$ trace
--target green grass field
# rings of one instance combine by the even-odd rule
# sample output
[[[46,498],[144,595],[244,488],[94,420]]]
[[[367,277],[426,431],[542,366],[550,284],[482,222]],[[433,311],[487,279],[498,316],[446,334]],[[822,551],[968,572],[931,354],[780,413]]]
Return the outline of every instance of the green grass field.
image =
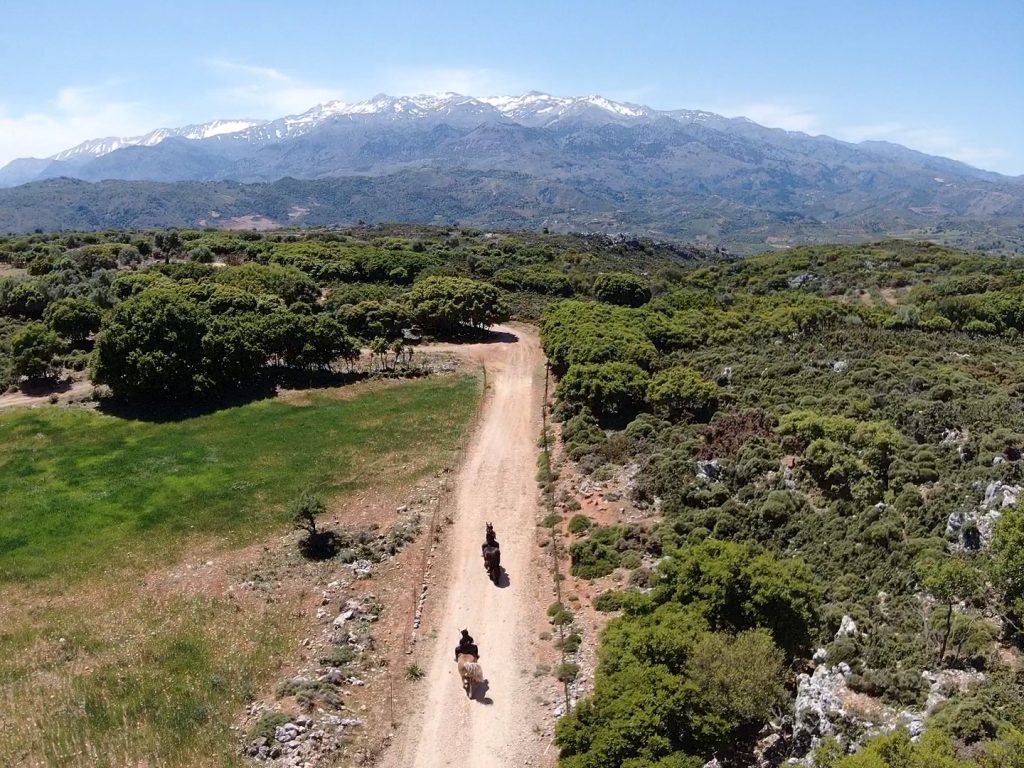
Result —
[[[411,463],[422,471],[423,458],[439,463],[447,457],[434,447],[451,446],[470,418],[478,385],[472,378],[443,381],[426,380],[385,387],[347,401],[314,395],[302,406],[272,400],[253,403],[177,422],[157,423],[124,420],[86,410],[33,409],[0,414],[0,583],[45,577],[75,579],[111,565],[152,563],[173,557],[189,534],[230,536],[233,542],[246,542],[283,520],[284,505],[307,487],[330,497],[371,486],[379,474],[382,457],[396,468]]]
[[[336,504],[358,492],[402,494],[420,478],[450,463],[479,401],[479,379],[464,377],[378,385],[257,402],[181,421],[158,423],[125,420],[83,409],[43,408],[0,414],[0,765],[49,766],[240,766],[233,723],[253,695],[271,686],[279,669],[296,655],[309,620],[301,599],[336,564],[307,562],[289,550],[282,551],[294,573],[272,564],[268,579],[285,584],[278,598],[255,592],[180,587],[168,567],[188,555],[274,539],[290,529],[284,508],[297,494],[311,487]],[[226,565],[218,578],[234,583],[246,577],[253,565]]]

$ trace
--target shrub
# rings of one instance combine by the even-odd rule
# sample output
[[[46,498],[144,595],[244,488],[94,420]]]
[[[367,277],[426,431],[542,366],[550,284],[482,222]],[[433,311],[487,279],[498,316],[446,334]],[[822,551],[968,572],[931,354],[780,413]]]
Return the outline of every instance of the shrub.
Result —
[[[697,371],[680,366],[659,372],[651,379],[647,392],[647,398],[656,414],[665,418],[676,420],[683,419],[706,420],[716,408],[720,394],[718,386],[704,379]]]
[[[64,298],[56,301],[47,306],[43,316],[46,323],[55,331],[62,336],[76,343],[81,343],[91,334],[99,330],[102,317],[100,309],[94,302],[83,298]]]
[[[637,307],[649,301],[651,297],[650,287],[647,281],[641,277],[628,273],[614,272],[600,274],[595,280],[593,289],[594,295],[599,300],[614,304]]]
[[[570,520],[568,526],[569,533],[576,534],[584,532],[590,529],[593,524],[592,519],[585,515],[581,514],[576,514]]]
[[[597,364],[584,364],[571,366],[559,383],[557,392],[561,403],[570,412],[577,412],[582,409],[586,409],[599,420],[626,422],[646,407],[646,393],[650,379],[643,370],[633,364],[612,362]]]
[[[57,334],[41,323],[31,323],[12,335],[10,339],[11,357],[11,373],[17,377],[22,376],[32,379],[50,376],[54,372],[56,359],[64,350],[64,344]]]
[[[444,334],[456,333],[465,327],[480,329],[508,320],[508,309],[497,288],[491,285],[466,278],[434,276],[426,278],[415,285],[407,295],[406,299],[412,319],[421,327],[427,330]]]

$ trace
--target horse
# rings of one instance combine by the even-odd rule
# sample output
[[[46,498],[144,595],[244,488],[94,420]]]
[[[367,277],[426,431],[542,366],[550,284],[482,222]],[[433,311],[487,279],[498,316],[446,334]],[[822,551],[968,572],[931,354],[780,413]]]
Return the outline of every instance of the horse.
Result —
[[[483,551],[483,556],[485,567],[489,577],[493,583],[497,584],[500,577],[500,551],[497,545],[484,546]]]
[[[457,662],[459,674],[464,688],[470,698],[473,698],[474,690],[475,685],[483,682],[483,675],[481,667],[474,656],[467,654],[459,654]]]

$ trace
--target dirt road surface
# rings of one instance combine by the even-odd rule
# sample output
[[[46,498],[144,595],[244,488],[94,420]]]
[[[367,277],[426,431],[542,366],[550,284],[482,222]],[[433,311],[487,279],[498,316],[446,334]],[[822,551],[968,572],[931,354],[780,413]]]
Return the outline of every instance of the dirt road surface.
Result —
[[[0,411],[12,408],[16,408],[48,405],[51,392],[58,395],[58,402],[64,403],[85,397],[90,393],[93,385],[86,379],[76,379],[63,383],[52,390],[48,390],[35,393],[28,393],[17,391],[0,395]]]
[[[454,347],[452,351],[486,366],[488,392],[478,424],[456,476],[450,515],[455,521],[446,534],[445,561],[436,583],[446,585],[444,593],[430,597],[439,603],[424,631],[436,630],[435,636],[422,638],[418,658],[425,660],[426,677],[411,689],[422,699],[414,701],[381,764],[387,768],[434,768],[438,767],[493,768],[542,764],[539,754],[545,748],[534,731],[538,705],[531,691],[535,663],[531,646],[534,639],[539,596],[549,575],[540,568],[535,556],[538,495],[535,477],[543,386],[543,355],[535,333],[529,329],[501,327],[505,342]],[[479,645],[486,684],[477,687],[476,698],[470,701],[460,684],[453,652],[462,628],[468,628]],[[480,550],[487,521],[494,523],[501,550],[501,564],[506,573],[497,587],[487,579]]]

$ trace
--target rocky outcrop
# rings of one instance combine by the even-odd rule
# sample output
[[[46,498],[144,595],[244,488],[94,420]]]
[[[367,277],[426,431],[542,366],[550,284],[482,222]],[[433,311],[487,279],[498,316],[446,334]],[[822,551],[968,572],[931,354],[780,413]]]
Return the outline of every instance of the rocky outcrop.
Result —
[[[923,709],[897,710],[877,700],[854,691],[847,684],[852,670],[845,662],[831,667],[821,662],[812,673],[799,675],[792,731],[792,764],[810,765],[810,756],[825,737],[833,736],[851,751],[872,737],[905,727],[915,739],[923,733],[925,718],[955,691],[963,691],[985,679],[983,674],[972,670],[945,670],[921,673],[930,686],[928,696]],[[779,740],[765,741],[765,747],[777,747]]]
[[[716,482],[719,478],[721,474],[721,463],[719,459],[715,458],[708,460],[700,460],[696,462],[696,478],[709,482]]]
[[[945,532],[946,536],[951,542],[953,550],[982,549],[988,546],[994,537],[995,527],[1005,509],[1018,506],[1023,490],[1022,486],[1008,484],[998,480],[992,480],[985,488],[982,502],[978,507],[957,511],[949,515]]]

